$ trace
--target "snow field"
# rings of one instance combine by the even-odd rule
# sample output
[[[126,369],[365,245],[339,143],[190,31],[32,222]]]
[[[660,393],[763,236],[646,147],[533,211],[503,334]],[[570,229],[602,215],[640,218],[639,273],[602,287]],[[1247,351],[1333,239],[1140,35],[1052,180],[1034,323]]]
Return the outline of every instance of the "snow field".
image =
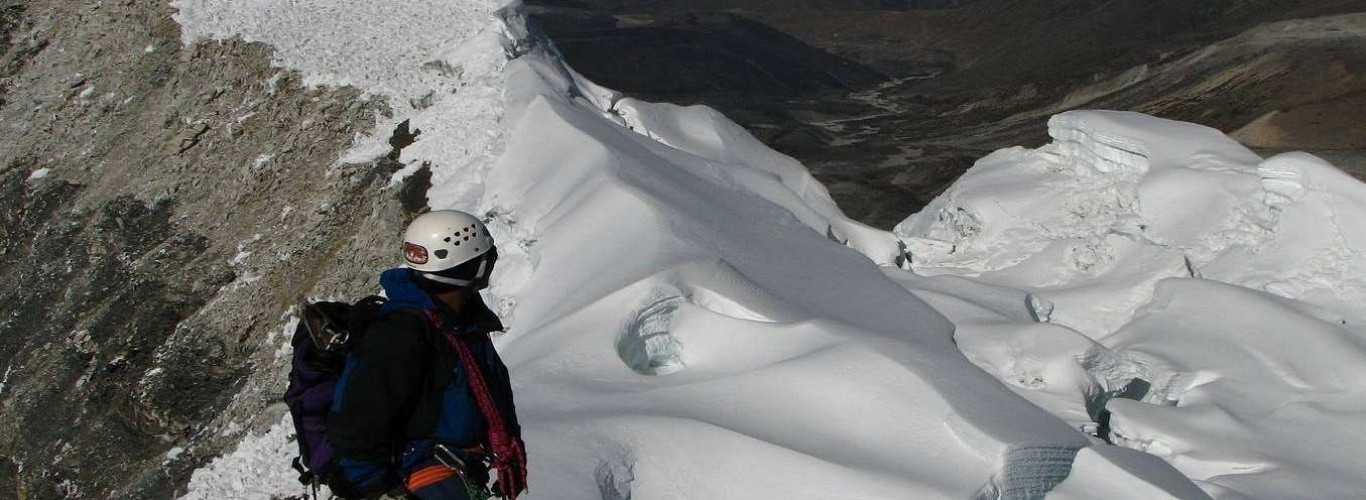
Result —
[[[432,205],[486,213],[503,254],[491,293],[513,329],[498,341],[512,370],[532,460],[532,495],[572,498],[841,498],[961,497],[997,489],[1022,498],[1039,496],[1066,474],[1054,461],[1051,470],[1011,460],[1015,449],[1057,449],[1066,457],[1087,443],[1080,435],[1005,389],[962,357],[950,341],[951,325],[856,252],[828,241],[827,234],[894,258],[896,239],[846,219],[799,163],[765,148],[740,128],[711,110],[625,101],[573,74],[512,10],[491,26],[452,43],[416,44],[405,31],[386,39],[414,50],[393,78],[415,75],[427,59],[463,69],[460,90],[405,109],[406,99],[428,93],[393,81],[363,86],[370,73],[333,72],[322,83],[357,83],[397,104],[393,124],[407,119],[424,133],[402,158],[408,164],[432,163]],[[290,449],[278,427],[196,474],[189,495],[236,498],[260,491],[289,491],[281,478],[253,473],[268,450]],[[294,23],[251,35],[268,43],[331,43],[372,32],[307,32],[316,26]],[[226,36],[257,21],[226,21],[182,3],[181,21],[219,23],[186,31]],[[286,50],[279,64],[308,73],[320,67],[349,67],[349,61],[295,61]],[[365,16],[370,8],[332,1],[329,8],[338,15]],[[377,154],[376,138],[362,138],[346,158]],[[396,20],[427,10],[418,5],[389,9]],[[444,81],[418,79],[439,90]]]
[[[491,18],[496,2],[410,2],[383,6],[351,0],[216,2],[177,0],[187,39],[240,36],[277,47],[277,65],[303,73],[310,84],[352,84],[391,103],[388,127],[406,120],[423,135],[403,152],[404,176],[426,163],[433,169],[432,206],[483,213],[500,246],[500,264],[488,295],[512,328],[497,341],[512,374],[531,459],[531,498],[1095,498],[1314,497],[1319,490],[1346,496],[1361,489],[1356,436],[1304,439],[1318,429],[1350,429],[1360,418],[1362,272],[1362,186],[1314,157],[1294,153],[1264,161],[1212,129],[1126,113],[1082,112],[1059,114],[1049,126],[1056,143],[1038,150],[1006,149],[985,158],[934,204],[888,234],[847,219],[799,162],[770,150],[712,109],[640,102],[594,85],[566,67],[544,37],[530,31],[515,4]],[[286,465],[294,447],[285,422],[194,474],[187,498],[258,498],[301,490]],[[387,153],[386,126],[339,156],[339,167]],[[1108,415],[1110,447],[1076,430]]]

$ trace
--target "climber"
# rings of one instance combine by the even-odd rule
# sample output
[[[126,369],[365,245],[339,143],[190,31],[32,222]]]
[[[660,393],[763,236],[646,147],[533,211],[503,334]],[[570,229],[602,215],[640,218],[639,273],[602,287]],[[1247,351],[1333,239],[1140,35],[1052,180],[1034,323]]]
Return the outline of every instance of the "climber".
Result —
[[[396,497],[429,500],[480,500],[493,495],[514,500],[526,487],[526,458],[507,371],[488,335],[504,329],[499,319],[483,302],[478,291],[487,287],[498,254],[485,224],[469,214],[456,211],[434,211],[415,218],[406,230],[403,243],[404,267],[383,271],[379,280],[388,297],[377,318],[347,355],[345,368],[338,380],[326,432],[337,452],[340,485],[334,486],[334,493],[362,498]],[[496,481],[489,490],[490,467],[496,474]]]

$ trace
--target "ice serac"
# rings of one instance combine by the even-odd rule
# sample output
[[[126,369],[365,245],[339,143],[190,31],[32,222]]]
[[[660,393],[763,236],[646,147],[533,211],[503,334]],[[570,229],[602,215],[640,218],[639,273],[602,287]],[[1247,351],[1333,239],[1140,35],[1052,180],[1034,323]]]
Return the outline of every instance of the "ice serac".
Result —
[[[194,36],[244,36],[280,47],[276,62],[321,84],[351,84],[392,101],[391,125],[406,121],[424,133],[400,156],[409,171],[427,163],[432,170],[431,206],[483,213],[500,244],[500,265],[488,295],[511,327],[497,342],[512,372],[531,463],[531,498],[784,498],[1039,498],[1067,477],[1073,457],[1089,443],[1079,432],[1013,392],[966,359],[954,344],[954,325],[887,274],[902,252],[895,236],[849,221],[799,163],[768,149],[714,110],[635,102],[593,84],[564,65],[547,39],[528,30],[519,7],[504,8],[496,18],[447,19],[461,29],[425,31],[423,15],[478,12],[483,2],[456,3],[449,12],[425,2],[389,3],[378,14],[370,1],[247,2],[242,5],[183,0],[178,18]],[[255,474],[259,449],[278,454],[289,434],[276,429],[194,475],[190,497],[229,498],[240,492],[289,492],[276,476]],[[337,166],[378,153],[384,130],[340,154]],[[312,9],[346,21],[341,29],[314,22]],[[398,64],[392,73],[371,70],[387,56]],[[266,8],[275,18],[262,20],[252,6]],[[338,45],[358,52],[354,58],[330,49]]]
[[[1188,168],[1203,169],[1219,167],[1245,168],[1261,160],[1254,153],[1217,130],[1197,124],[1158,119],[1141,113],[1118,111],[1071,111],[1052,116],[1047,125],[1061,162],[1104,174],[1122,177],[1140,177],[1155,169]]]
[[[1052,321],[1100,338],[1122,326],[1151,296],[1154,284],[1161,278],[1197,275],[1307,300],[1359,320],[1366,320],[1356,305],[1366,296],[1359,255],[1366,250],[1366,233],[1358,219],[1338,215],[1362,208],[1363,186],[1323,161],[1299,152],[1264,160],[1214,129],[1127,112],[1075,111],[1054,116],[1048,127],[1055,142],[1035,150],[1016,148],[998,151],[983,159],[923,211],[902,222],[895,230],[912,253],[912,268],[923,274],[960,274],[1020,287],[1053,304]]]
[[[1366,418],[1361,391],[1366,355],[1363,268],[1366,258],[1366,186],[1311,154],[1288,153],[1264,160],[1214,129],[1132,113],[1081,111],[1058,114],[1048,125],[1055,142],[1038,149],[1008,148],[982,159],[941,197],[895,229],[912,253],[910,267],[919,274],[896,279],[956,323],[955,339],[968,358],[1018,393],[1075,426],[1088,428],[1100,438],[1165,459],[1212,496],[1223,498],[1304,498],[1353,496],[1366,489],[1362,478],[1361,434],[1336,432]],[[1073,462],[1073,474],[1050,495],[1060,498],[1081,498],[1113,465],[1127,464],[1125,481],[1146,477],[1137,491],[1186,497],[1185,486],[1142,473],[1153,461],[1090,447]]]

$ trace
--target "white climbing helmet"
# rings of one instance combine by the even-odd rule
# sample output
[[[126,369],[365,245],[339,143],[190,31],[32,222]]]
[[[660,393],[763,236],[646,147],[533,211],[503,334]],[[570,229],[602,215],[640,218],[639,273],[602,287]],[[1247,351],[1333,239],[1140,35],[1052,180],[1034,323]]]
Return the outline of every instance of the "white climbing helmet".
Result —
[[[431,278],[441,282],[448,282],[433,274],[449,270],[484,255],[494,248],[494,242],[487,228],[479,219],[467,213],[453,210],[441,210],[423,214],[411,222],[404,234],[403,253],[406,266],[422,273],[424,277]],[[474,278],[485,278],[490,271],[481,265]],[[465,283],[447,283],[461,285]]]

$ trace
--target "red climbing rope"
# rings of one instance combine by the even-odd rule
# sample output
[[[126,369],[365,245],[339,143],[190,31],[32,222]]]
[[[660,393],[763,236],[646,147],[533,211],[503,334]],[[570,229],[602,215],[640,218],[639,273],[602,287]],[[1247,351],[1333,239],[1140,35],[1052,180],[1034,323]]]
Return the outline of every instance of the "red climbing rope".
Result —
[[[498,479],[494,487],[495,493],[510,500],[514,500],[527,486],[526,456],[520,441],[510,433],[495,403],[490,389],[466,340],[459,338],[443,327],[439,318],[434,311],[428,311],[428,319],[437,331],[441,332],[453,349],[459,361],[465,368],[467,382],[479,410],[487,424],[489,445],[493,454],[493,468],[497,471]],[[484,338],[483,334],[475,338]]]

